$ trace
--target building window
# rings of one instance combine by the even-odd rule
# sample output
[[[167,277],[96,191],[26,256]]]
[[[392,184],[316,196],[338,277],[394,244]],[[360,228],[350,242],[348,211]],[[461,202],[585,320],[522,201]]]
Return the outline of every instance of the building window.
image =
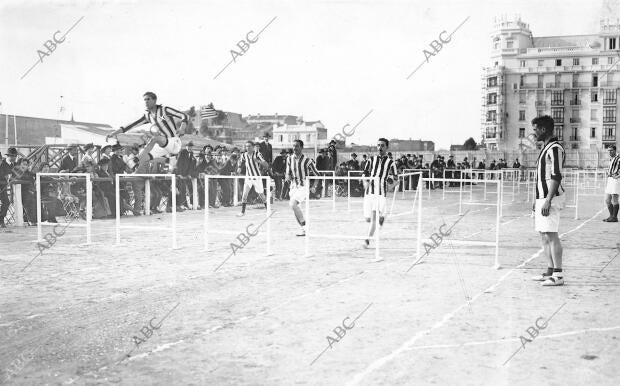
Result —
[[[597,90],[593,90],[591,93],[591,102],[598,102],[598,92]]]
[[[596,109],[591,109],[591,113],[590,120],[593,121],[597,121],[598,110]]]
[[[306,134],[306,143],[310,143],[311,139],[311,134]]]
[[[522,104],[526,103],[526,92],[524,91],[519,91],[519,103]]]
[[[592,77],[592,87],[598,87],[598,74],[593,74]]]
[[[283,135],[279,135],[279,142],[282,143],[283,141]]]
[[[606,104],[616,104],[616,91],[614,90],[604,90],[604,96],[603,103]]]
[[[524,121],[526,120],[525,115],[525,110],[520,110],[519,113],[519,121]]]
[[[616,140],[616,130],[615,125],[604,125],[603,130],[603,135],[602,140],[605,141],[611,141],[615,142]]]
[[[552,94],[552,99],[551,101],[552,105],[562,105],[564,104],[563,99],[563,91],[553,91]]]
[[[541,117],[545,114],[544,113],[542,109],[537,109],[537,117]]]
[[[521,60],[520,63],[520,67],[524,68],[525,66],[526,68],[526,62],[525,60]]]
[[[614,58],[612,57],[608,57],[608,64],[613,64],[613,62]]]
[[[497,102],[497,94],[495,93],[491,93],[487,95],[487,104],[490,105],[495,105]]]
[[[520,75],[520,87],[523,87],[524,83],[524,79],[525,77],[524,75]]]
[[[552,108],[551,111],[551,115],[555,122],[563,122],[564,120],[564,109],[562,108]]]
[[[508,49],[512,49],[513,47],[514,42],[512,41],[507,41],[507,47]]]
[[[496,114],[497,114],[495,110],[489,110],[491,111],[487,111],[486,120],[488,122],[496,122]]]
[[[579,59],[577,58],[573,58],[573,65],[575,66],[579,65]]]
[[[495,42],[494,44],[494,48],[496,51],[499,47],[499,43]]]
[[[599,58],[592,58],[592,65],[598,65],[599,63]]]
[[[592,127],[591,130],[590,134],[590,138],[596,138],[596,128]]]
[[[495,76],[487,79],[487,86],[490,87],[497,86],[497,77]]]
[[[519,135],[518,133],[519,138],[524,138],[525,136],[525,128],[519,128]]]
[[[616,38],[610,38],[609,41],[609,49],[611,50],[615,50],[616,48]]]
[[[538,60],[538,66],[540,67],[544,66],[544,60]]]
[[[486,138],[496,138],[497,134],[497,130],[496,127],[488,127],[490,128],[486,128]]]
[[[554,134],[557,139],[561,141],[563,140],[563,125],[555,125],[554,128]]]
[[[562,64],[562,60],[560,59],[556,59],[555,64],[556,62],[556,66],[561,66]]]
[[[616,122],[616,107],[604,107],[603,116],[603,122],[607,123],[610,122]]]
[[[576,127],[572,127],[571,130],[571,135],[570,140],[575,141],[579,140],[578,139],[578,128]]]

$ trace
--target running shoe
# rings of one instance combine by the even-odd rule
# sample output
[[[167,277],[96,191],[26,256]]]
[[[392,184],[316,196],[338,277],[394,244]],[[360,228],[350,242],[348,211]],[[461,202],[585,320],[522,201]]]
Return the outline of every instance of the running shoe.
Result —
[[[543,283],[542,281],[542,286],[560,286],[564,285],[564,282],[563,277],[553,276],[549,276]]]
[[[534,276],[531,279],[534,281],[538,281],[543,282],[553,275],[549,275],[546,273],[542,273],[542,274]]]

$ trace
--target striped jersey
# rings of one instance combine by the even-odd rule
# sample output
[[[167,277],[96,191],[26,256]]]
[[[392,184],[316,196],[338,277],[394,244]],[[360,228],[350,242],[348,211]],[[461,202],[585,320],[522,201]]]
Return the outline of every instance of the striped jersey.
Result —
[[[149,123],[157,127],[159,132],[167,138],[177,137],[178,135],[176,124],[173,118],[177,118],[186,123],[188,122],[188,115],[175,109],[161,105],[156,105],[156,109],[154,113],[147,110],[143,116],[129,125],[121,128],[124,133],[138,126]]]
[[[315,176],[320,176],[319,172],[316,168],[314,161],[302,154],[298,157],[296,154],[294,154],[286,159],[286,177],[290,179],[295,186],[299,187],[304,186],[304,182],[307,175],[311,174]]]
[[[386,196],[387,188],[387,179],[390,174],[397,176],[398,174],[395,162],[387,156],[382,156],[376,155],[371,157],[366,164],[363,176],[368,177],[379,178],[379,182],[380,186],[377,188],[375,185],[375,180],[369,180],[366,189],[366,194],[376,194]]]
[[[616,156],[611,159],[607,174],[609,177],[616,176],[620,174],[620,154],[616,154]]]
[[[246,176],[262,176],[260,165],[260,161],[265,161],[262,155],[258,152],[254,151],[251,156],[246,152],[241,155],[241,160],[245,168],[246,172]]]
[[[564,194],[564,189],[561,184],[562,176],[562,171],[565,161],[565,152],[563,147],[558,140],[554,136],[543,148],[538,157],[536,165],[537,170],[536,195],[536,199],[547,198],[549,191],[548,181],[555,180],[560,183],[556,195],[557,196]]]

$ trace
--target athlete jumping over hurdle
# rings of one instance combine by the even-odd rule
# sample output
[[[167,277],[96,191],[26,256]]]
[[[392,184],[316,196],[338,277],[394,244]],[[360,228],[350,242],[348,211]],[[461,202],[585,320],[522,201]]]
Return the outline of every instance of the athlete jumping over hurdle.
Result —
[[[618,214],[620,206],[619,204],[620,184],[620,154],[617,153],[616,145],[611,145],[608,149],[611,158],[608,170],[607,171],[607,183],[605,191],[605,202],[609,211],[610,216],[602,221],[606,222],[618,222]]]
[[[160,162],[167,158],[171,159],[170,170],[174,169],[175,158],[182,147],[181,140],[179,134],[183,135],[189,119],[188,115],[173,108],[157,104],[157,97],[155,93],[148,91],[143,96],[146,108],[145,114],[134,122],[111,133],[106,138],[110,138],[120,133],[124,133],[136,127],[149,123],[152,125],[152,129],[157,128],[156,132],[150,132],[153,136],[142,152],[138,156],[140,164],[147,163],[150,159]],[[178,130],[174,118],[181,120],[181,124]]]
[[[242,207],[241,212],[236,216],[240,217],[245,215],[248,195],[253,187],[266,208],[267,204],[263,190],[263,182],[262,178],[255,178],[263,176],[261,169],[261,165],[263,168],[268,167],[267,163],[260,152],[256,150],[259,148],[251,141],[247,141],[245,144],[245,153],[242,154],[241,159],[246,171],[245,175],[242,199]],[[242,172],[239,167],[238,173]]]
[[[389,146],[389,141],[384,138],[379,138],[377,145],[378,154],[371,157],[365,166],[364,172],[363,176],[374,178],[371,180],[364,180],[365,193],[363,204],[363,210],[366,221],[370,223],[368,231],[368,238],[364,240],[363,247],[368,249],[369,243],[369,239],[372,238],[376,229],[376,217],[379,216],[379,226],[382,227],[385,219],[386,195],[388,184],[393,184],[398,173],[395,163],[387,154],[387,150]],[[383,258],[379,257],[374,261],[378,262],[383,261]],[[376,186],[376,177],[379,181],[379,186]]]
[[[290,197],[289,205],[292,210],[301,229],[297,236],[305,236],[305,221],[302,210],[299,208],[299,204],[303,202],[306,198],[307,193],[306,189],[310,187],[304,186],[306,176],[310,174],[316,177],[320,175],[315,165],[313,160],[305,156],[302,151],[304,144],[302,140],[296,139],[293,146],[294,154],[287,158],[286,164],[285,181],[290,184],[289,198]]]

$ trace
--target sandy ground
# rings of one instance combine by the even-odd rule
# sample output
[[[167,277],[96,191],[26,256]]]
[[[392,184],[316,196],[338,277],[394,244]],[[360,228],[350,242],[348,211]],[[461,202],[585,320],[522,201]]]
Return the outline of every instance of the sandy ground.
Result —
[[[563,210],[561,226],[567,285],[546,289],[529,279],[546,267],[524,192],[512,202],[508,193],[501,227],[500,270],[493,269],[494,247],[463,245],[458,240],[494,241],[495,207],[472,205],[447,239],[407,273],[416,253],[416,214],[402,214],[412,209],[412,193],[403,198],[398,195],[393,214],[382,229],[381,254],[385,261],[374,263],[374,249],[361,249],[361,240],[310,239],[312,256],[304,256],[304,240],[294,236],[297,229],[287,202],[275,202],[271,225],[273,255],[266,255],[265,229],[215,271],[231,252],[230,242],[250,224],[259,225],[266,212],[249,208],[247,217],[237,220],[235,208],[211,210],[210,229],[233,233],[210,235],[210,251],[203,251],[203,212],[179,213],[179,250],[170,250],[170,234],[149,227],[170,225],[170,214],[122,219],[122,224],[144,227],[123,231],[122,245],[114,246],[114,220],[93,221],[93,245],[84,245],[84,228],[71,227],[54,246],[22,270],[36,254],[36,228],[13,229],[0,235],[0,383],[31,385],[110,384],[187,385],[549,385],[620,385],[620,258],[614,259],[620,239],[620,225],[600,222],[606,215],[600,198],[584,198],[577,221],[573,209]],[[365,230],[359,198],[348,212],[346,200],[339,199],[335,212],[330,201],[311,201],[311,231],[332,235],[362,236]],[[426,238],[444,222],[449,225],[458,220],[458,195],[450,194],[445,202],[439,190],[424,198],[422,235]],[[550,318],[545,328],[530,336],[525,330]],[[474,202],[481,201],[481,186],[475,186]],[[520,335],[530,339],[523,348]]]

